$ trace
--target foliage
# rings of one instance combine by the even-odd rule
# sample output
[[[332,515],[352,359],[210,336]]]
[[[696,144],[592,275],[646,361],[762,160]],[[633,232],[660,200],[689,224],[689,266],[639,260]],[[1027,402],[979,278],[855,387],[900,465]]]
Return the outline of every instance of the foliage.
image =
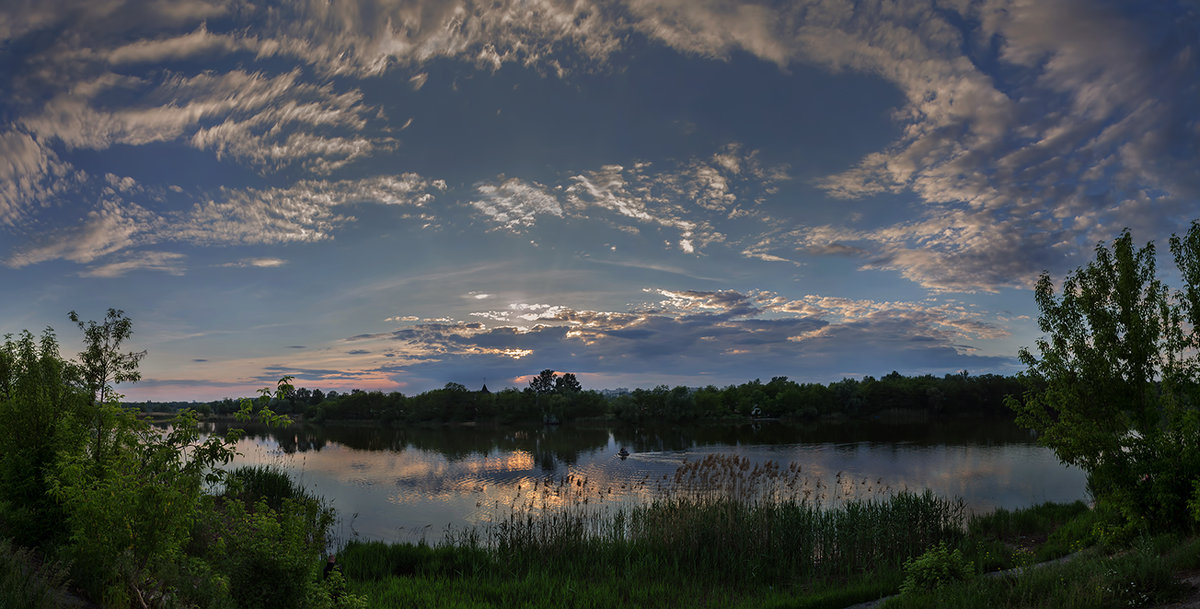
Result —
[[[61,359],[54,333],[48,329],[37,342],[29,332],[6,336],[0,354],[0,464],[0,533],[17,536],[20,543],[70,563],[73,581],[95,601],[112,608],[194,606],[223,608],[283,606],[325,608],[362,606],[361,599],[346,592],[339,580],[321,581],[317,573],[334,513],[277,472],[239,471],[236,494],[221,498],[208,492],[223,480],[241,430],[234,429],[223,435],[201,434],[194,411],[181,410],[166,431],[155,429],[120,404],[112,385],[138,379],[137,365],[145,353],[121,352],[122,345],[132,334],[132,324],[122,312],[111,309],[104,323],[82,322],[73,311],[70,317],[85,334],[79,363]],[[18,570],[28,557],[5,543],[0,546],[4,606],[31,606],[40,590],[60,589],[62,579],[53,565],[39,572]],[[239,404],[238,420],[274,425],[290,422],[270,407],[295,392],[287,376],[274,389]],[[12,572],[29,583],[24,587],[9,585]]]
[[[267,505],[277,511],[281,510],[284,500],[320,502],[319,498],[313,496],[293,481],[287,473],[276,467],[260,465],[258,466],[243,466],[227,472],[225,479],[225,488],[224,497],[235,499],[246,505],[253,505],[261,500],[266,501]]]
[[[489,524],[451,533],[446,542],[461,547],[485,549],[494,554],[494,568],[513,574],[522,574],[548,563],[587,572],[594,568],[635,569],[645,577],[671,578],[680,573],[725,585],[784,585],[801,573],[810,580],[832,580],[888,566],[898,571],[904,559],[917,554],[934,542],[961,538],[965,509],[961,502],[943,499],[929,493],[907,493],[857,499],[849,497],[834,507],[796,483],[798,468],[726,468],[741,458],[705,459],[699,467],[682,466],[674,484],[646,491],[656,496],[649,504],[601,509],[587,480],[573,478],[530,488],[530,503]],[[472,562],[474,570],[493,568],[487,562]],[[689,480],[704,481],[710,492],[689,484]]]
[[[603,417],[631,424],[658,423],[721,422],[755,416],[808,422],[821,417],[887,418],[918,421],[962,415],[985,416],[1009,416],[1012,412],[1003,405],[1005,396],[1022,391],[1019,379],[991,374],[971,375],[964,371],[939,377],[928,375],[906,377],[894,371],[880,378],[846,379],[831,384],[797,383],[779,375],[766,384],[758,380],[722,388],[711,386],[699,388],[658,386],[654,388],[602,393],[583,389],[573,373],[557,374],[548,368],[532,378],[526,390],[472,391],[458,383],[447,383],[444,387],[412,396],[376,391],[324,392],[301,387],[269,402],[277,412],[303,413],[307,421],[348,420],[376,420],[388,424],[479,422],[511,423],[542,422],[551,416],[561,422]],[[173,411],[182,407],[205,408],[213,413],[228,414],[237,411],[239,402],[230,398],[205,404],[139,403],[144,411]]]
[[[1046,336],[1037,341],[1038,356],[1023,348],[1019,358],[1028,367],[1023,376],[1027,389],[1022,400],[1010,399],[1019,423],[1038,432],[1038,442],[1055,450],[1061,461],[1082,467],[1089,475],[1089,486],[1097,501],[1113,506],[1123,519],[1108,530],[1126,538],[1135,530],[1181,527],[1189,521],[1186,505],[1192,482],[1200,476],[1200,418],[1197,379],[1200,363],[1196,351],[1197,291],[1200,263],[1200,224],[1193,223],[1185,239],[1172,238],[1172,251],[1185,280],[1185,291],[1172,294],[1158,278],[1153,243],[1136,250],[1127,229],[1108,248],[1098,244],[1094,261],[1065,277],[1059,297],[1048,274],[1042,274],[1034,291],[1039,309],[1039,326]]]
[[[7,609],[57,609],[60,604],[60,597],[66,593],[67,571],[56,563],[38,565],[38,561],[32,552],[27,549],[16,546],[8,539],[0,538],[0,607]]]
[[[924,590],[931,590],[952,582],[964,581],[974,575],[975,566],[963,556],[962,551],[956,548],[951,550],[945,542],[940,543],[919,556],[905,561],[904,568],[905,577],[900,589],[902,594],[909,594]]]
[[[1172,576],[1173,571],[1194,564],[1199,547],[1195,539],[1181,544],[1177,538],[1166,537],[1155,539],[1141,538],[1130,550],[1108,555],[1096,549],[1085,551],[1072,560],[1025,569],[1018,576],[1000,577],[978,577],[962,582],[945,585],[930,591],[904,594],[883,604],[885,609],[909,609],[946,607],[999,608],[1110,609],[1155,606],[1178,598],[1181,589]]]
[[[38,545],[60,535],[62,521],[65,516],[63,506],[46,494],[59,454],[79,450],[85,440],[78,422],[87,400],[75,366],[60,357],[55,334],[48,328],[37,341],[27,330],[14,338],[8,334],[0,351],[0,419],[5,423],[0,428],[0,534],[7,530],[21,545]]]
[[[1038,548],[1038,558],[1044,559],[1057,557],[1070,552],[1072,544],[1092,545],[1090,531],[1095,521],[1094,514],[1081,500],[1068,504],[1048,502],[1022,509],[1012,510],[1000,508],[988,514],[972,517],[968,524],[968,531],[971,536],[993,539],[1012,545],[1030,545],[1043,539],[1047,543]]]
[[[320,555],[324,548],[324,534],[333,520],[331,512],[313,500],[301,501],[283,498],[280,510],[273,510],[264,498],[248,508],[239,501],[224,502],[226,524],[220,542],[212,547],[212,558],[218,569],[229,578],[231,595],[241,607],[249,609],[291,608],[304,606],[308,598],[318,595]]]
[[[84,349],[79,355],[82,375],[94,404],[107,403],[119,399],[111,385],[123,382],[135,382],[140,380],[139,363],[146,355],[146,351],[121,353],[121,345],[132,336],[132,321],[120,310],[109,308],[103,323],[92,321],[83,322],[74,310],[68,314],[69,319],[76,324],[83,333]]]
[[[204,485],[220,478],[214,468],[225,464],[233,457],[232,437],[212,436],[201,442],[194,415],[186,411],[176,418],[170,432],[163,435],[126,412],[121,412],[120,428],[129,438],[116,450],[106,453],[98,475],[90,457],[65,455],[60,461],[60,471],[50,485],[50,495],[71,508],[66,519],[71,541],[67,554],[73,558],[83,583],[97,596],[163,594],[154,581],[154,573],[180,559],[198,513],[206,509],[211,500],[203,494]]]

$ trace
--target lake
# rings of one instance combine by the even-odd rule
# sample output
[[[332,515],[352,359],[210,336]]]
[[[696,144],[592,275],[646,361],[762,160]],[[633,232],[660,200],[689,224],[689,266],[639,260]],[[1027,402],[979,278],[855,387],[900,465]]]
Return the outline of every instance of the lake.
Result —
[[[669,488],[680,465],[716,454],[738,456],[754,466],[772,462],[791,474],[796,491],[831,506],[849,497],[866,498],[900,490],[930,490],[946,497],[961,497],[974,512],[1023,507],[1046,501],[1067,502],[1088,498],[1083,471],[1062,465],[1050,450],[1036,446],[1032,435],[1008,421],[962,421],[915,425],[854,424],[788,425],[776,422],[729,426],[641,429],[566,426],[522,428],[471,427],[467,426],[397,429],[364,426],[300,425],[269,431],[251,425],[237,447],[241,454],[233,465],[271,464],[287,470],[300,484],[328,500],[342,518],[334,533],[340,542],[354,538],[436,543],[450,531],[500,520],[518,510],[540,509],[586,499],[595,511],[651,500]],[[223,431],[229,424],[205,423],[205,431]],[[630,454],[624,460],[617,454],[623,446]]]

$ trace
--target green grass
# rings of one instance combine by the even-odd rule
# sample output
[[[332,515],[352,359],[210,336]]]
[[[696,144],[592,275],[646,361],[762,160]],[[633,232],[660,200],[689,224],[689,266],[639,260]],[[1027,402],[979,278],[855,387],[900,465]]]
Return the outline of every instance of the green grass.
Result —
[[[371,607],[421,607],[455,609],[504,607],[597,609],[623,607],[662,609],[685,607],[708,607],[758,609],[839,609],[864,601],[879,598],[898,585],[898,574],[868,578],[811,589],[795,587],[765,587],[753,589],[713,586],[697,578],[688,578],[685,573],[667,580],[654,580],[636,572],[586,578],[562,575],[548,568],[519,577],[486,576],[463,578],[417,576],[355,582],[352,587],[353,592],[367,597]]]
[[[1018,510],[1009,510],[1001,508],[984,515],[972,516],[968,524],[969,533],[973,536],[984,536],[993,537],[1004,541],[1015,542],[1025,538],[1036,536],[1047,537],[1057,529],[1081,515],[1090,512],[1089,507],[1080,500],[1070,504],[1053,503],[1049,502]]]
[[[973,543],[964,545],[963,550],[984,572],[1005,569],[1033,562],[1042,562],[1067,555],[1096,543],[1094,529],[1099,515],[1080,500],[1069,504],[1045,503],[1017,510],[998,509],[988,514],[972,516],[968,522],[968,537]]]
[[[941,541],[959,543],[966,527],[964,503],[925,493],[904,492],[866,497],[849,487],[828,506],[805,492],[822,489],[798,484],[799,468],[781,469],[770,464],[754,467],[738,457],[711,457],[700,466],[686,465],[670,486],[655,488],[653,501],[639,506],[599,505],[587,481],[571,477],[535,486],[528,501],[494,523],[453,531],[440,546],[353,542],[341,551],[339,561],[354,590],[372,599],[373,606],[486,607],[718,607],[837,608],[885,596],[899,587],[903,562]]]
[[[30,551],[14,545],[7,539],[0,539],[0,607],[7,609],[54,609],[59,607],[59,599],[66,589],[66,571],[55,564],[39,565]]]
[[[1165,536],[1157,538],[1141,538],[1131,548],[1109,554],[1098,547],[1087,550],[1070,561],[1042,566],[1025,571],[1020,576],[978,577],[963,583],[948,585],[928,593],[904,595],[885,603],[885,609],[918,609],[940,607],[957,607],[1019,609],[1099,609],[1125,607],[1150,607],[1177,599],[1184,590],[1172,575],[1180,568],[1193,568],[1200,560],[1200,541]]]
[[[571,477],[534,486],[526,502],[492,523],[450,532],[440,545],[352,542],[340,553],[340,562],[354,592],[365,596],[373,607],[428,607],[454,609],[492,607],[558,608],[699,607],[790,609],[836,609],[897,594],[904,579],[904,562],[939,544],[962,553],[967,581],[946,584],[931,591],[912,591],[888,602],[887,607],[1117,608],[1167,602],[1181,593],[1173,572],[1200,566],[1200,540],[1171,537],[1142,538],[1131,548],[1111,548],[1097,544],[1094,532],[1105,517],[1082,503],[1041,505],[966,518],[964,504],[926,493],[862,493],[860,488],[823,489],[800,483],[799,468],[753,466],[735,457],[713,457],[700,464],[684,464],[674,479],[646,489],[654,499],[640,506],[604,505],[586,480]],[[1020,575],[982,576],[986,572],[1027,565],[1077,552],[1071,561],[1027,570]]]
[[[227,473],[225,480],[225,497],[239,499],[246,505],[253,505],[261,499],[266,500],[268,506],[277,511],[281,510],[284,499],[289,499],[299,502],[313,502],[324,504],[323,499],[316,497],[291,478],[287,472],[272,466],[260,465],[258,466],[242,466]]]

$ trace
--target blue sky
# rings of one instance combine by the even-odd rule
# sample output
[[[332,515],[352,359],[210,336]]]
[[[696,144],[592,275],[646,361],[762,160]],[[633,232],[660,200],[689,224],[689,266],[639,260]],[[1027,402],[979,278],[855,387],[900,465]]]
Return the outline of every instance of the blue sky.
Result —
[[[209,399],[247,394],[289,373],[307,387],[418,392],[446,384],[524,386],[522,377],[546,368],[575,373],[588,388],[737,383],[776,376],[819,382],[887,373],[1017,372],[1016,350],[1038,337],[1031,286],[1043,269],[1058,277],[1086,261],[1093,247],[1129,227],[1138,241],[1163,240],[1200,216],[1200,15],[1194,2],[1109,2],[1097,0],[882,2],[823,0],[768,3],[715,0],[505,1],[14,0],[0,8],[0,325],[4,332],[57,328],[68,356],[80,348],[66,312],[100,320],[108,306],[123,309],[135,321],[134,347],[148,349],[141,383],[122,387],[129,399]]]

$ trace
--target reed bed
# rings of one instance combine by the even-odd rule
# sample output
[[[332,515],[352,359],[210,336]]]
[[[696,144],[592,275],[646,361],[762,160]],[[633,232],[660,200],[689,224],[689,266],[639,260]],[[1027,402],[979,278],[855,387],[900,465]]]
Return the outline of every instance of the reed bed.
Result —
[[[805,479],[798,465],[783,467],[770,462],[756,465],[741,456],[716,455],[682,465],[673,475],[657,480],[643,479],[631,490],[650,494],[650,501],[634,506],[610,500],[613,492],[577,475],[537,482],[509,506],[509,513],[483,525],[447,532],[447,545],[483,550],[497,558],[496,567],[518,577],[551,564],[560,574],[578,576],[637,572],[640,577],[695,578],[732,586],[847,580],[871,571],[898,570],[906,559],[941,541],[956,541],[963,536],[966,510],[962,500],[947,500],[930,493],[895,492],[878,482],[839,477],[833,486]]]

